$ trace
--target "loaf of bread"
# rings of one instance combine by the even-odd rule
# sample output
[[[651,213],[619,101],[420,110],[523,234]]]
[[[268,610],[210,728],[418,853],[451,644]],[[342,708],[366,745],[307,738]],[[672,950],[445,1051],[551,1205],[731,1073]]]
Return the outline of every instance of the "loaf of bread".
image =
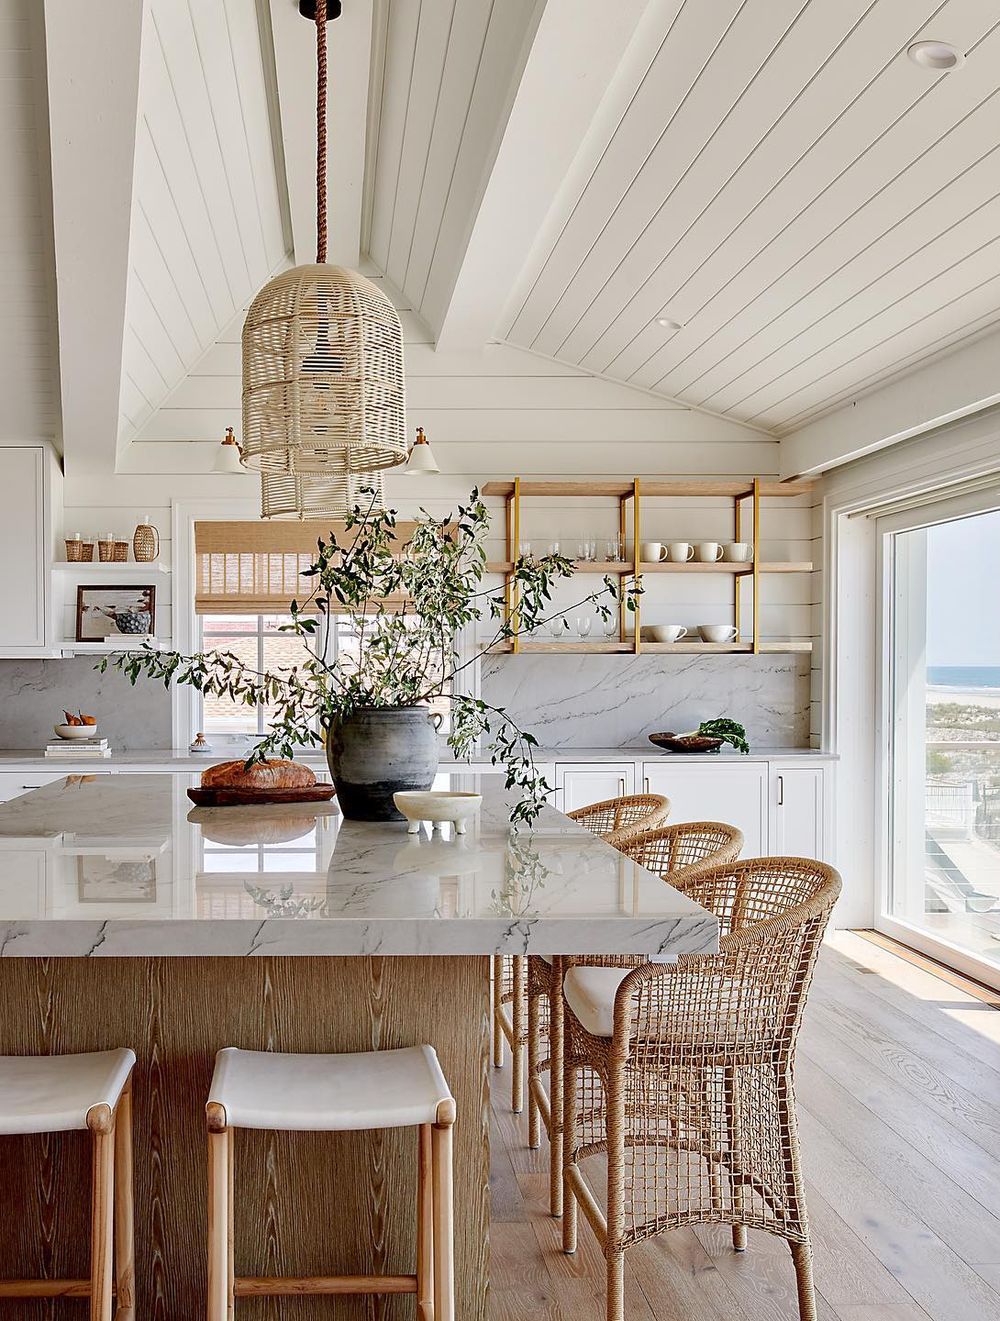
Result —
[[[309,788],[316,784],[316,776],[308,767],[290,760],[264,760],[247,768],[243,760],[234,760],[207,768],[201,775],[201,787],[255,790],[267,790]]]

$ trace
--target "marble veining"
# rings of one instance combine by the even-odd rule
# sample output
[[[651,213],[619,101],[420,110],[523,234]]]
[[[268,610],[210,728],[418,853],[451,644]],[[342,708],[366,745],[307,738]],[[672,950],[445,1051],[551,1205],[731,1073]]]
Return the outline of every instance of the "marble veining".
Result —
[[[11,748],[42,748],[53,736],[52,727],[64,708],[74,711],[81,710],[97,715],[101,732],[117,750],[136,750],[169,746],[171,738],[171,698],[160,682],[143,678],[133,687],[125,676],[111,668],[103,674],[96,670],[94,656],[57,660],[0,660],[0,746]]]
[[[644,743],[649,733],[667,730],[682,731],[694,728],[703,720],[725,714],[746,725],[751,744],[777,749],[809,745],[810,659],[806,654],[763,655],[713,654],[587,655],[539,654],[484,656],[481,671],[482,697],[505,709],[520,727],[533,733],[540,743],[551,748],[575,747],[612,748]]]
[[[512,830],[500,776],[455,774],[450,787],[483,792],[482,815],[466,836],[406,834],[406,823],[344,822],[334,804],[209,809],[193,808],[185,793],[197,776],[122,774],[108,777],[63,779],[0,807],[0,957],[49,956],[459,955],[505,953],[637,953],[664,960],[717,948],[718,924],[711,914],[549,806],[531,827]]]

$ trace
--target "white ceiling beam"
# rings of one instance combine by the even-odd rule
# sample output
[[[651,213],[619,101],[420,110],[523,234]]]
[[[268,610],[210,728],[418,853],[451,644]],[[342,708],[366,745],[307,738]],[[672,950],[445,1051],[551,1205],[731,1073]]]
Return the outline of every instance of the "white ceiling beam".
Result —
[[[350,0],[340,17],[328,26],[328,262],[356,269],[360,260],[361,224],[374,0]],[[299,14],[296,0],[269,0],[278,91],[281,132],[295,264],[312,264],[316,255],[316,27]]]
[[[1000,358],[1000,330],[994,330],[968,344],[923,365],[784,437],[780,443],[780,470],[782,479],[818,473],[841,465],[1000,403],[1000,382],[996,368]]]
[[[425,309],[442,350],[479,350],[496,332],[508,299],[617,72],[632,43],[641,48],[645,43],[637,39],[646,11],[659,9],[663,0],[622,0],[610,7],[602,0],[546,0],[522,69],[485,187],[451,291],[444,305]]]
[[[139,84],[141,36],[146,0],[122,6],[120,0],[90,0],[84,5],[45,0],[45,32],[63,444],[66,468],[113,468],[117,442]]]

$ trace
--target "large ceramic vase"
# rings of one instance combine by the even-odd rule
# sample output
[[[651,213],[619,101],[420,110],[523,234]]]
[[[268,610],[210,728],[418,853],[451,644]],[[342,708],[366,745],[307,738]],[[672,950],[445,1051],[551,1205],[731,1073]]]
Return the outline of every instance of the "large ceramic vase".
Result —
[[[327,731],[327,757],[341,812],[346,819],[370,821],[403,820],[393,802],[393,793],[403,790],[428,790],[431,786],[438,768],[439,750],[437,731],[441,717],[424,706],[361,708],[345,718],[335,718]]]

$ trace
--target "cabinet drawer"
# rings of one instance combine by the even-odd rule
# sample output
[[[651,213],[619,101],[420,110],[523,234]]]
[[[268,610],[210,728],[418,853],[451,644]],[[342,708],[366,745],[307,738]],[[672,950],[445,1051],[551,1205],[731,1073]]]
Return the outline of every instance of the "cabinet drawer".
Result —
[[[766,854],[768,837],[767,764],[757,762],[743,763],[728,761],[719,763],[643,762],[643,787],[649,791],[662,794],[670,800],[671,808],[667,823],[706,820],[723,822],[740,828],[745,838],[743,857],[762,856]]]
[[[5,772],[0,774],[0,802],[8,801],[34,789],[38,788],[62,778],[61,774],[51,773],[21,772]]]
[[[635,792],[635,767],[633,762],[618,763],[562,764],[557,768],[556,783],[557,789],[556,804],[563,812],[570,812],[595,802],[616,798]]]

